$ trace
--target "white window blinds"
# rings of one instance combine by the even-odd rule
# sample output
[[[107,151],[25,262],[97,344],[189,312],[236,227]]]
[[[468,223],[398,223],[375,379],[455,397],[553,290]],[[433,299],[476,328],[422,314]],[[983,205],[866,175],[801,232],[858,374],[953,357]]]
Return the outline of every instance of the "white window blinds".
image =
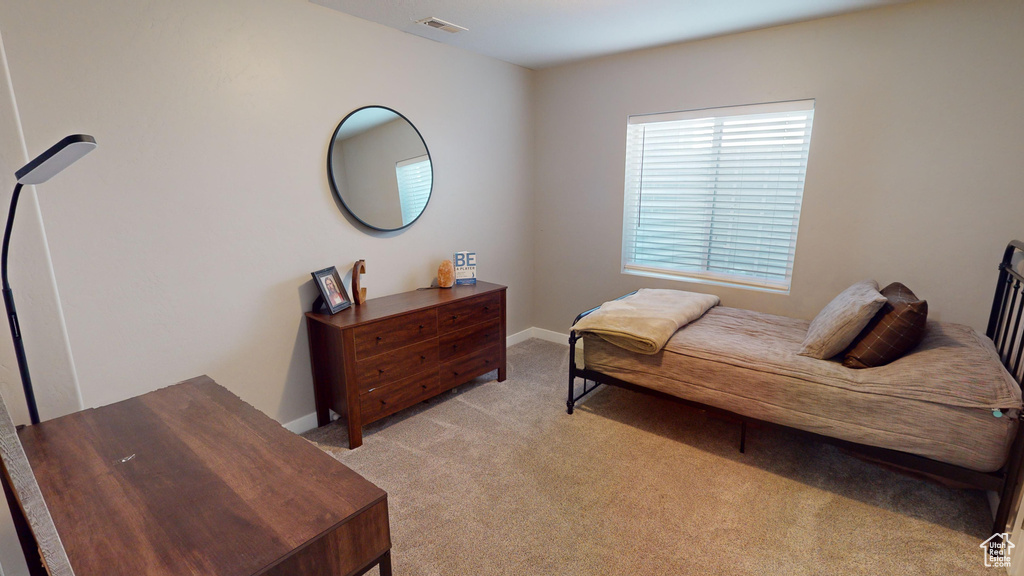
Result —
[[[789,291],[811,134],[814,100],[800,101],[628,117],[622,264],[625,273],[744,285],[779,291]]]
[[[396,172],[402,216],[402,225],[407,226],[421,214],[429,199],[432,185],[432,171],[430,159],[427,155],[396,162]]]

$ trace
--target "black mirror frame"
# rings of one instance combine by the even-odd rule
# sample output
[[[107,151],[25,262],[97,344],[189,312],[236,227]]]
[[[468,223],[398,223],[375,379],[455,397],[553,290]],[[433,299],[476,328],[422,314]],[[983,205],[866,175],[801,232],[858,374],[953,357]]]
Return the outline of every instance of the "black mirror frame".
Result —
[[[426,210],[433,193],[434,173],[431,154],[424,138],[416,126],[404,115],[390,107],[379,105],[367,105],[356,109],[345,116],[337,126],[332,135],[327,155],[327,166],[329,183],[335,196],[349,214],[362,225],[373,230],[384,232],[398,231],[407,228],[416,222]],[[334,148],[339,130],[350,117],[359,112],[371,108],[377,108],[390,111],[405,121],[416,133],[423,145],[431,165],[431,176],[430,191],[423,209],[413,220],[402,226],[395,228],[382,228],[368,223],[361,218],[348,205],[337,188],[332,163],[334,155]]]

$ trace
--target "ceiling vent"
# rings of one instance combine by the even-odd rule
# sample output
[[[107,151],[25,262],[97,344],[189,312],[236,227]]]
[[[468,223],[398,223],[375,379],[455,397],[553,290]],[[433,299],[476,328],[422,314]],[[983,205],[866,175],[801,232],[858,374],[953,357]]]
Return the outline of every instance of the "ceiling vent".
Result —
[[[416,21],[417,24],[421,24],[427,26],[450,33],[456,33],[469,30],[468,29],[435,17],[430,17]]]

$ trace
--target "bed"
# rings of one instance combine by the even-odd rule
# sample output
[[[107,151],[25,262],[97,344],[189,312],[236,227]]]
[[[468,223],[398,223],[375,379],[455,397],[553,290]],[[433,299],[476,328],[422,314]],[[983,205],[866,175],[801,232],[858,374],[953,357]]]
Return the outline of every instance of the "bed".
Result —
[[[657,353],[636,353],[589,332],[578,333],[574,327],[597,307],[577,316],[569,342],[571,346],[567,408],[571,415],[576,403],[602,383],[663,396],[740,420],[740,451],[744,449],[747,422],[785,427],[852,450],[871,459],[941,479],[1000,494],[993,533],[1005,533],[1020,474],[1022,449],[1021,398],[1022,313],[1024,306],[1021,275],[1013,266],[1024,254],[1024,242],[1009,243],[1001,267],[986,336],[962,325],[928,321],[922,340],[910,353],[886,365],[867,369],[851,369],[835,361],[808,357],[798,354],[811,322],[716,305],[673,334]],[[582,367],[576,354],[576,342],[583,338]]]

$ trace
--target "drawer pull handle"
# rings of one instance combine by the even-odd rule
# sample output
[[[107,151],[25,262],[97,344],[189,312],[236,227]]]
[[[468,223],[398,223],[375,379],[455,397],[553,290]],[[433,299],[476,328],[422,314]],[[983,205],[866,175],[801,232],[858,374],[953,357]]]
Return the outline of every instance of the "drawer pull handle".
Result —
[[[422,324],[419,325],[419,330],[423,330],[424,329],[424,325]]]
[[[387,405],[385,400],[380,400],[380,401],[382,405],[382,406],[386,406]]]
[[[457,320],[458,316],[459,315],[452,315],[452,319],[453,321]]]
[[[377,343],[381,343],[379,342],[383,341],[383,337],[381,336],[377,336],[376,339]]]
[[[453,371],[453,375],[455,376],[459,376],[459,372],[455,371]]]
[[[489,311],[490,310],[489,306],[484,306],[483,310],[485,311]]]
[[[421,385],[423,390],[427,390],[428,388],[428,386],[424,384],[425,385]]]
[[[381,375],[385,373],[385,369],[378,369],[379,375]]]
[[[453,344],[452,346],[452,350],[454,351],[458,349],[458,344]]]

